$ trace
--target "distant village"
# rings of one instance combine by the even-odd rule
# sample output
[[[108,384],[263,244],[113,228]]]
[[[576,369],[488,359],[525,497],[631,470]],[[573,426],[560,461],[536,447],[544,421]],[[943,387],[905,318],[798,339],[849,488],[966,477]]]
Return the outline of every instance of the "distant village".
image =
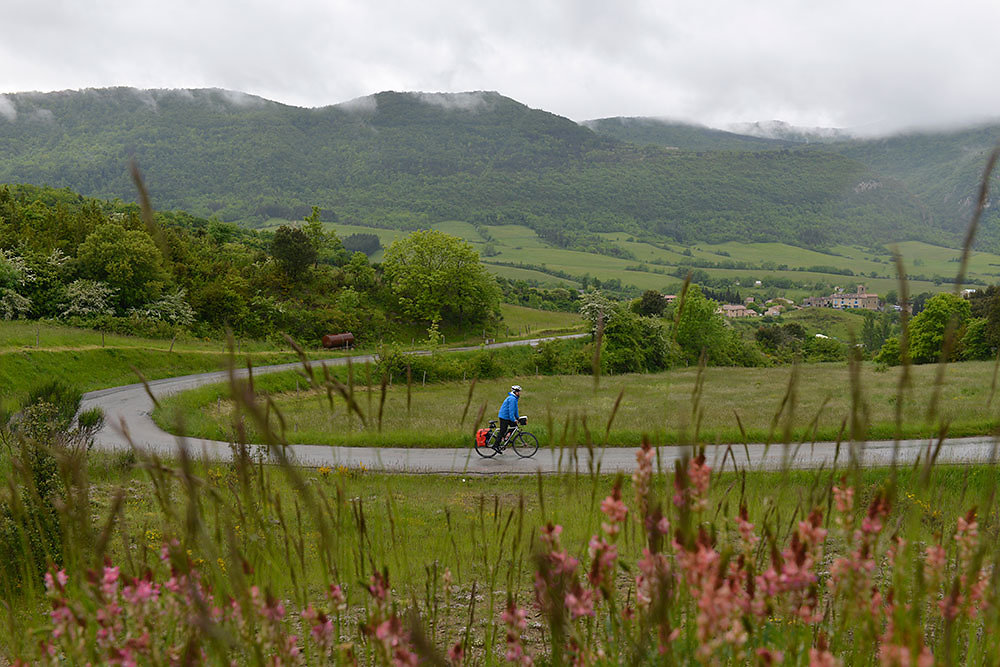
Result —
[[[848,292],[838,288],[834,293],[828,296],[808,297],[803,300],[801,305],[796,305],[793,300],[781,297],[771,299],[756,307],[755,300],[752,296],[745,299],[744,304],[725,304],[720,306],[717,312],[728,318],[735,318],[769,316],[776,316],[788,310],[798,309],[806,307],[822,307],[840,309],[860,309],[877,311],[882,309],[883,304],[878,295],[867,291],[864,285],[858,285],[855,292]]]

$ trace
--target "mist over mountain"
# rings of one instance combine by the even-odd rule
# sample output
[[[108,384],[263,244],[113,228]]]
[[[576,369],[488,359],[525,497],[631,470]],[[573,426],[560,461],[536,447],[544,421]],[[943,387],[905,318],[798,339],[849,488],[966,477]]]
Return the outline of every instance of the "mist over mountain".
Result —
[[[409,230],[447,219],[480,224],[526,223],[554,245],[599,250],[599,231],[623,231],[656,241],[786,241],[814,248],[842,241],[872,244],[911,238],[954,245],[961,236],[968,197],[977,187],[974,167],[991,130],[982,130],[976,141],[958,146],[951,135],[935,135],[913,140],[806,142],[802,134],[771,126],[776,136],[756,136],[648,119],[604,119],[580,124],[492,92],[436,93],[385,92],[330,106],[307,110],[224,89],[146,90],[117,88],[55,93],[21,93],[0,97],[0,182],[68,187],[89,196],[135,200],[135,189],[128,176],[128,159],[138,160],[155,205],[252,225],[274,218],[300,218],[315,204],[326,219]],[[995,227],[992,217],[985,225],[988,236]]]

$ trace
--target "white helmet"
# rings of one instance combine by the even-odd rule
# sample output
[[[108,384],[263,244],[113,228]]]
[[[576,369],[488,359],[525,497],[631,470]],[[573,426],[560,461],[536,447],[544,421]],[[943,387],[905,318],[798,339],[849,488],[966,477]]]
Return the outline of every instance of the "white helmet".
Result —
[[[520,385],[515,385],[511,386],[511,391],[514,392],[518,392],[522,391],[522,390]]]

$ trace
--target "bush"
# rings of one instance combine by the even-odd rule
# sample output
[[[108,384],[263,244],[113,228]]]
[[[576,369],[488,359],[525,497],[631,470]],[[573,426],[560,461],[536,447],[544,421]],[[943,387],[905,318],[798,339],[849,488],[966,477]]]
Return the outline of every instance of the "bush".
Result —
[[[51,447],[60,437],[61,409],[52,403],[41,400],[26,406],[18,416],[15,432],[5,434],[4,439],[13,442],[12,450],[14,483],[9,486],[12,494],[0,498],[0,568],[4,582],[20,585],[28,579],[39,581],[50,563],[60,564],[62,560],[62,530],[57,505],[60,480],[58,469]],[[46,386],[42,390],[54,390],[58,394],[58,387]],[[13,591],[4,591],[8,600]]]

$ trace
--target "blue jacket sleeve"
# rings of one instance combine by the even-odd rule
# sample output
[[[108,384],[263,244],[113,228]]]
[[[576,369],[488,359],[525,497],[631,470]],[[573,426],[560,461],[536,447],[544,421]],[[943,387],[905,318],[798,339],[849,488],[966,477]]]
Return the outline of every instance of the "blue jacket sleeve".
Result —
[[[498,414],[499,419],[505,419],[511,421],[517,421],[519,417],[518,408],[518,397],[511,394],[504,399]]]

